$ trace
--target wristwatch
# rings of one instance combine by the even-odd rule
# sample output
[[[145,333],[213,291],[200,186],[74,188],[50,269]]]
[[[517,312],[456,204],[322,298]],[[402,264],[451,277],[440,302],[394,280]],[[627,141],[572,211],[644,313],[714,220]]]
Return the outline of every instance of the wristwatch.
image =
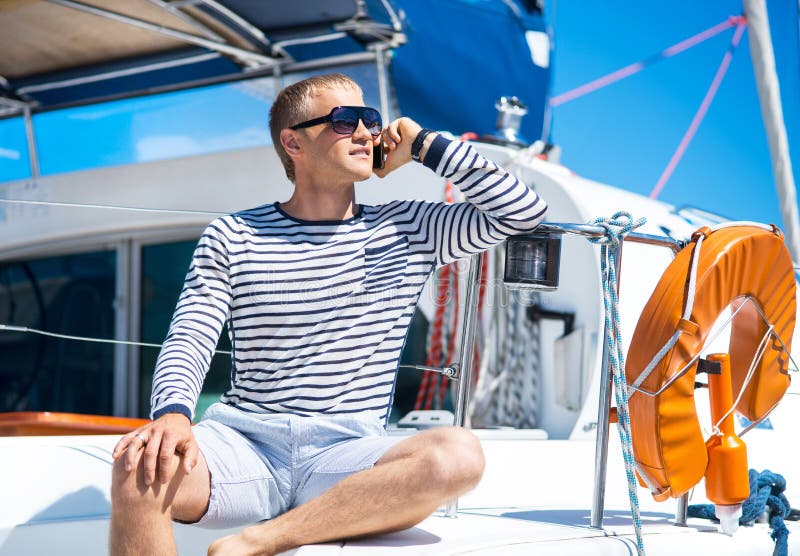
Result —
[[[422,148],[425,138],[434,131],[423,127],[414,140],[411,147],[411,159],[417,162],[421,162],[420,157],[420,152]]]

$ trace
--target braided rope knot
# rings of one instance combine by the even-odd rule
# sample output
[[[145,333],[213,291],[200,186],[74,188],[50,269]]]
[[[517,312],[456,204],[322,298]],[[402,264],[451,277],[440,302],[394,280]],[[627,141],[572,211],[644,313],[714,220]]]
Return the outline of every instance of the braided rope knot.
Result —
[[[643,217],[636,220],[627,212],[623,211],[617,211],[611,218],[603,217],[594,218],[593,225],[605,228],[605,236],[588,239],[593,243],[603,245],[618,245],[626,235],[630,232],[646,223],[646,218]]]
[[[635,475],[636,465],[632,443],[630,418],[628,408],[627,381],[625,373],[625,360],[622,347],[621,324],[618,305],[619,301],[617,293],[618,281],[614,252],[626,234],[645,223],[645,218],[634,220],[629,213],[620,210],[610,218],[596,218],[593,223],[605,229],[606,235],[589,240],[602,246],[600,259],[605,315],[605,334],[608,359],[607,363],[610,370],[617,404],[618,427],[627,481],[631,513],[636,539],[638,556],[645,556],[641,520]]]
[[[788,556],[788,539],[789,531],[784,522],[792,511],[791,506],[784,493],[786,486],[786,482],[783,476],[766,469],[761,472],[750,468],[749,473],[750,496],[742,504],[742,515],[739,520],[740,525],[752,524],[767,511],[772,538],[776,543],[772,555],[777,556]],[[714,504],[695,504],[688,507],[688,516],[706,519],[717,519]]]

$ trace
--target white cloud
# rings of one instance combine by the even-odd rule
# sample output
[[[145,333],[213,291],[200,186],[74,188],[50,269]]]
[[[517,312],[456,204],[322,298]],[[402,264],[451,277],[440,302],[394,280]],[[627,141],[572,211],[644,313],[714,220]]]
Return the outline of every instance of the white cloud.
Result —
[[[20,160],[21,156],[20,152],[14,150],[2,148],[0,146],[0,158],[5,158],[13,160]]]

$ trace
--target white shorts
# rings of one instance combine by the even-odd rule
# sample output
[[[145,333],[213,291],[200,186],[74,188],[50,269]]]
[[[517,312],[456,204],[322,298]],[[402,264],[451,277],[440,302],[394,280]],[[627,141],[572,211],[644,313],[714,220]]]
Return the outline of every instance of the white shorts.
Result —
[[[286,414],[252,414],[218,402],[211,406],[193,430],[210,472],[211,492],[207,513],[195,524],[210,528],[225,528],[251,524],[274,517],[317,496],[351,474],[371,468],[389,448],[401,441],[403,437],[388,437],[382,423],[360,421],[354,416],[322,416],[308,417]]]

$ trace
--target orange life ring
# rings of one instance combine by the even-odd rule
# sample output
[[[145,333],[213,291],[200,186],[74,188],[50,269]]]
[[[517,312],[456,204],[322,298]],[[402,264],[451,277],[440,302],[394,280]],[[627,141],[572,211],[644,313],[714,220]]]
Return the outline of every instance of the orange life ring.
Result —
[[[735,410],[751,421],[762,419],[777,405],[790,384],[789,357],[783,346],[790,346],[796,318],[796,285],[792,261],[780,230],[748,223],[700,230],[693,235],[692,242],[679,252],[662,276],[641,315],[633,336],[626,363],[627,383],[650,393],[660,391],[672,378],[675,382],[654,397],[631,389],[629,405],[634,454],[643,486],[648,486],[657,500],[681,496],[699,482],[706,470],[708,459],[694,401],[696,362],[679,379],[673,379],[699,354],[716,318],[730,305],[737,307],[747,297],[752,298],[732,320],[730,347],[732,379],[735,397],[745,382],[753,357],[768,328],[761,317],[757,305],[774,327],[774,334],[766,345],[764,354]]]

